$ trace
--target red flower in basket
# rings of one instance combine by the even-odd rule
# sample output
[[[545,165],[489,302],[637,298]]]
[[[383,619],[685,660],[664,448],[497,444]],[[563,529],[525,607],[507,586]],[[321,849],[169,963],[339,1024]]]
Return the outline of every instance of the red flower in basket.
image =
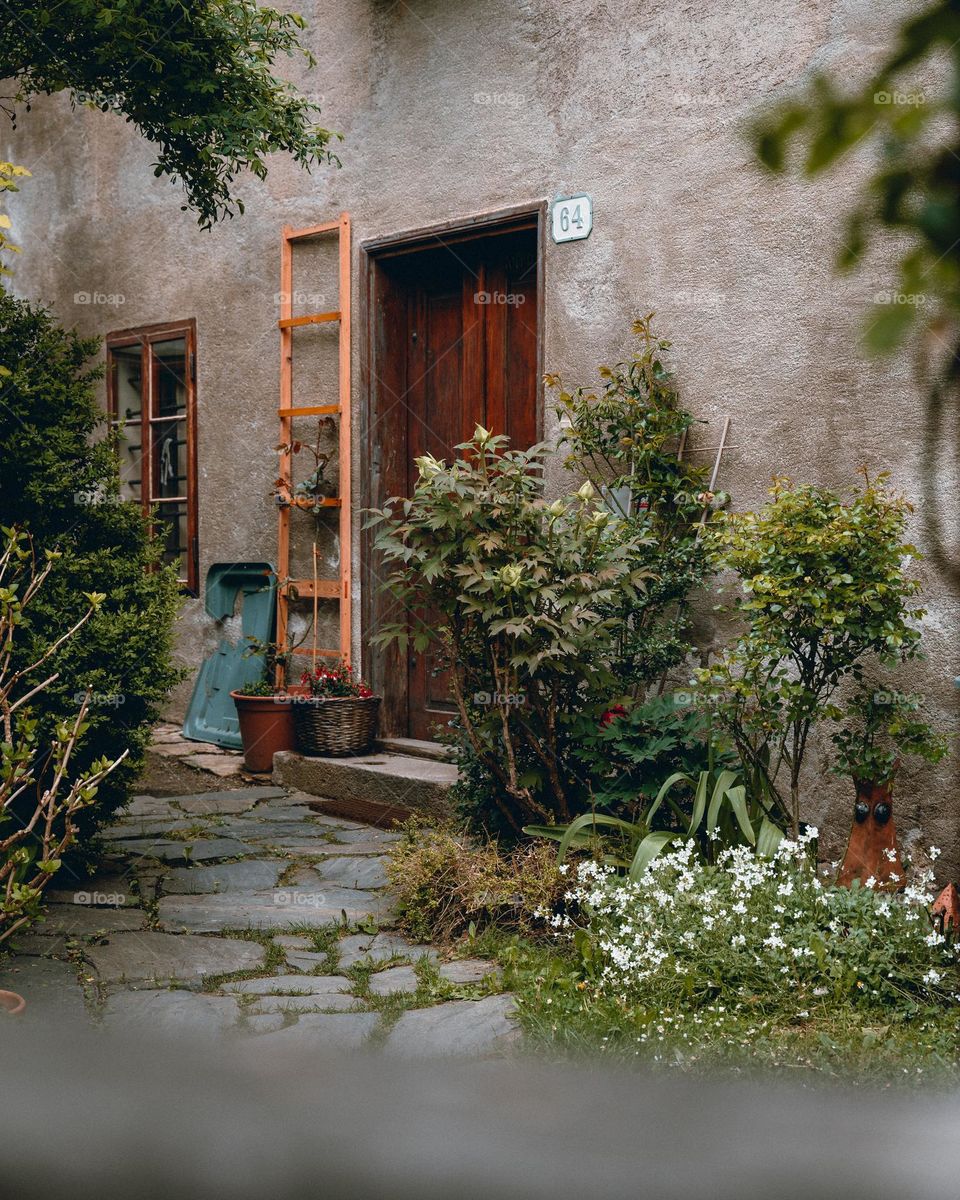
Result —
[[[313,672],[304,672],[301,678],[302,685],[308,688],[311,695],[315,697],[340,698],[348,697],[369,698],[374,694],[366,683],[354,677],[352,670],[346,663],[332,668],[317,666]]]

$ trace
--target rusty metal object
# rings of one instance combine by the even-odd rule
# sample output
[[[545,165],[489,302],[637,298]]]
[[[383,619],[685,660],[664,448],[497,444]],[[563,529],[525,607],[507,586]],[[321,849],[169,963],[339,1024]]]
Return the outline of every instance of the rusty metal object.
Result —
[[[946,933],[951,927],[955,929],[960,928],[960,894],[955,884],[950,883],[941,892],[931,908],[931,915],[942,932]]]
[[[864,780],[854,780],[856,791],[853,820],[849,841],[837,881],[840,886],[849,886],[857,879],[862,885],[872,878],[877,889],[896,890],[904,886],[904,870],[897,843],[892,807],[892,782],[877,784]]]

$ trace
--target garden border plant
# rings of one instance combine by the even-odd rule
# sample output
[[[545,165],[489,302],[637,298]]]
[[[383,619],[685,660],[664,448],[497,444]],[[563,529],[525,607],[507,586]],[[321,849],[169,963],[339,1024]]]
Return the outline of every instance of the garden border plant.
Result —
[[[715,564],[737,572],[742,590],[733,607],[746,628],[714,664],[695,672],[702,699],[731,737],[748,776],[748,789],[763,798],[772,819],[783,819],[796,835],[801,825],[801,778],[810,735],[817,722],[844,716],[834,697],[844,679],[860,680],[868,666],[892,666],[920,654],[917,622],[925,611],[909,603],[920,592],[920,583],[905,572],[910,558],[919,552],[904,539],[910,503],[885,489],[886,473],[872,478],[864,471],[864,482],[847,500],[831,489],[809,485],[792,486],[784,477],[774,479],[771,502],[758,512],[720,514],[709,535]]]

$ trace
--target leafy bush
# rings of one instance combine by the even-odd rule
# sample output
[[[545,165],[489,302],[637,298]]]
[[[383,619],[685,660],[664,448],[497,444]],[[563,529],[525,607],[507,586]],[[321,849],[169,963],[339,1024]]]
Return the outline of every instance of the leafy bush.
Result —
[[[806,851],[818,834],[813,828],[796,840],[783,840],[772,858],[763,859],[746,847],[727,849],[713,866],[698,861],[692,842],[658,858],[641,879],[625,882],[594,863],[583,863],[569,896],[589,918],[580,940],[586,970],[597,987],[630,1003],[670,1010],[680,1005],[696,1008],[719,999],[794,1014],[837,1004],[883,1015],[885,1020],[907,1020],[928,1006],[950,1006],[960,999],[959,946],[932,927],[926,908],[934,898],[926,889],[933,875],[925,875],[899,896],[859,887],[823,886]]]
[[[47,552],[43,566],[37,565],[30,542],[23,533],[3,527],[0,551],[0,786],[0,945],[38,916],[43,889],[61,866],[61,859],[77,833],[77,813],[94,802],[99,786],[119,764],[104,759],[91,763],[86,771],[77,773],[73,763],[76,747],[85,735],[89,695],[84,698],[72,719],[59,722],[50,741],[42,741],[32,708],[56,679],[46,671],[58,648],[76,637],[105,599],[100,593],[84,596],[85,610],[36,660],[16,668],[15,640],[30,608],[58,562],[55,552]]]
[[[578,741],[577,757],[590,776],[595,804],[632,819],[645,803],[655,798],[667,776],[677,771],[695,775],[707,763],[707,723],[703,712],[684,704],[686,697],[682,694],[657,696],[628,706],[620,704],[606,711],[598,721],[587,716],[577,727]]]
[[[566,392],[556,376],[567,466],[587,480],[576,493],[547,503],[541,473],[549,447],[508,451],[506,439],[479,429],[451,466],[423,456],[414,497],[391,501],[370,522],[381,527],[376,544],[392,571],[387,584],[403,605],[439,611],[437,628],[422,628],[412,639],[415,652],[437,643],[453,673],[462,784],[457,799],[474,824],[515,836],[524,822],[561,823],[598,804],[619,806],[630,784],[614,782],[621,764],[602,758],[604,747],[593,745],[592,735],[604,711],[634,709],[655,679],[684,659],[690,648],[684,603],[706,567],[699,531],[715,500],[703,491],[702,474],[677,453],[693,418],[682,409],[663,359],[669,344],[652,334],[649,317],[635,326],[641,345],[632,360],[602,369],[600,387]],[[638,720],[637,743],[621,738],[623,756],[639,774],[642,743],[653,726],[677,724],[672,714],[654,704]],[[380,642],[409,639],[405,622],[383,630]],[[675,748],[690,744],[689,731],[676,733]]]
[[[0,381],[0,509],[6,521],[28,529],[38,553],[57,549],[61,554],[20,628],[13,663],[16,669],[35,661],[85,610],[84,592],[103,592],[106,597],[75,637],[59,647],[47,666],[59,676],[34,703],[40,743],[52,742],[58,725],[75,721],[81,697],[90,688],[93,700],[84,719],[88,729],[71,760],[79,775],[90,771],[95,761],[128,756],[99,788],[96,803],[78,815],[82,838],[123,803],[141,767],[151,725],[178,674],[171,662],[172,623],[180,601],[174,570],[160,565],[161,542],[153,539],[139,507],[118,501],[118,459],[111,439],[95,438],[102,417],[93,388],[100,371],[88,365],[99,344],[60,328],[45,309],[26,304],[0,291],[0,365],[8,371]]]
[[[564,820],[581,810],[586,800],[583,784],[566,766],[563,737],[571,719],[593,694],[607,692],[613,682],[609,666],[618,631],[616,618],[600,611],[613,605],[617,591],[635,593],[642,584],[642,573],[634,567],[635,531],[613,526],[608,510],[596,505],[594,488],[587,482],[577,494],[546,503],[541,469],[549,450],[543,445],[524,451],[506,449],[507,439],[478,428],[472,441],[456,448],[463,453],[450,467],[427,456],[418,459],[420,476],[412,499],[391,501],[369,523],[382,526],[375,542],[391,570],[386,584],[406,609],[429,608],[438,614],[436,626],[421,626],[413,636],[413,648],[421,653],[433,641],[446,650],[462,735],[497,787],[492,798],[506,825],[517,833],[525,820]],[[376,640],[407,645],[410,638],[406,621],[385,627]]]
[[[648,684],[684,661],[691,648],[686,602],[691,592],[702,583],[708,564],[701,532],[707,519],[727,498],[705,492],[706,472],[680,455],[695,419],[684,409],[665,356],[672,344],[653,332],[652,314],[633,323],[639,345],[630,359],[599,368],[600,384],[566,391],[559,375],[546,377],[558,394],[557,412],[563,429],[560,444],[566,451],[565,466],[601,494],[619,526],[632,531],[633,567],[647,573],[643,591],[614,593],[601,610],[616,621],[617,637],[610,665],[616,681],[615,693],[633,699],[643,695]]]
[[[710,533],[717,565],[734,569],[740,577],[743,593],[735,603],[746,630],[716,664],[696,674],[704,694],[733,740],[751,785],[796,833],[801,821],[800,777],[811,731],[818,720],[843,716],[832,698],[844,677],[861,678],[868,663],[892,664],[918,654],[920,634],[915,624],[924,610],[910,606],[921,585],[906,573],[908,558],[918,552],[903,540],[909,503],[885,491],[883,475],[854,490],[848,501],[830,489],[775,480],[771,503],[757,513],[720,514]]]
[[[921,701],[920,696],[880,690],[873,686],[864,686],[847,703],[844,715],[845,725],[831,737],[838,753],[833,769],[839,774],[878,784],[885,784],[892,781],[905,757],[918,757],[931,762],[938,762],[947,752],[944,738],[934,733],[930,725],[919,716]]]
[[[415,822],[407,825],[404,838],[392,848],[387,871],[396,897],[400,927],[418,940],[446,942],[491,925],[531,933],[544,929],[543,913],[552,912],[560,902],[566,884],[551,847],[532,843],[505,854],[494,843],[476,844],[466,837],[450,830],[426,830]]]

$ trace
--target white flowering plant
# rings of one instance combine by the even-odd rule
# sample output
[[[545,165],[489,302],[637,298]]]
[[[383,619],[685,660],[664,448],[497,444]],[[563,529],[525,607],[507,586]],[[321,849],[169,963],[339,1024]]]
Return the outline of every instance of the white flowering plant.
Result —
[[[954,1006],[960,999],[960,964],[957,944],[934,927],[928,914],[932,876],[923,874],[899,895],[881,892],[871,886],[846,888],[823,884],[808,851],[818,832],[811,828],[796,839],[784,839],[771,858],[760,858],[749,845],[724,849],[713,864],[702,862],[692,841],[655,859],[641,878],[631,881],[594,862],[582,862],[565,900],[580,917],[562,919],[560,932],[575,939],[588,986],[629,1008],[644,1007],[655,1012],[711,1006],[722,998],[756,1012],[785,1009],[793,1015],[842,1006],[881,1010],[886,1020],[903,1020],[931,1007]]]

